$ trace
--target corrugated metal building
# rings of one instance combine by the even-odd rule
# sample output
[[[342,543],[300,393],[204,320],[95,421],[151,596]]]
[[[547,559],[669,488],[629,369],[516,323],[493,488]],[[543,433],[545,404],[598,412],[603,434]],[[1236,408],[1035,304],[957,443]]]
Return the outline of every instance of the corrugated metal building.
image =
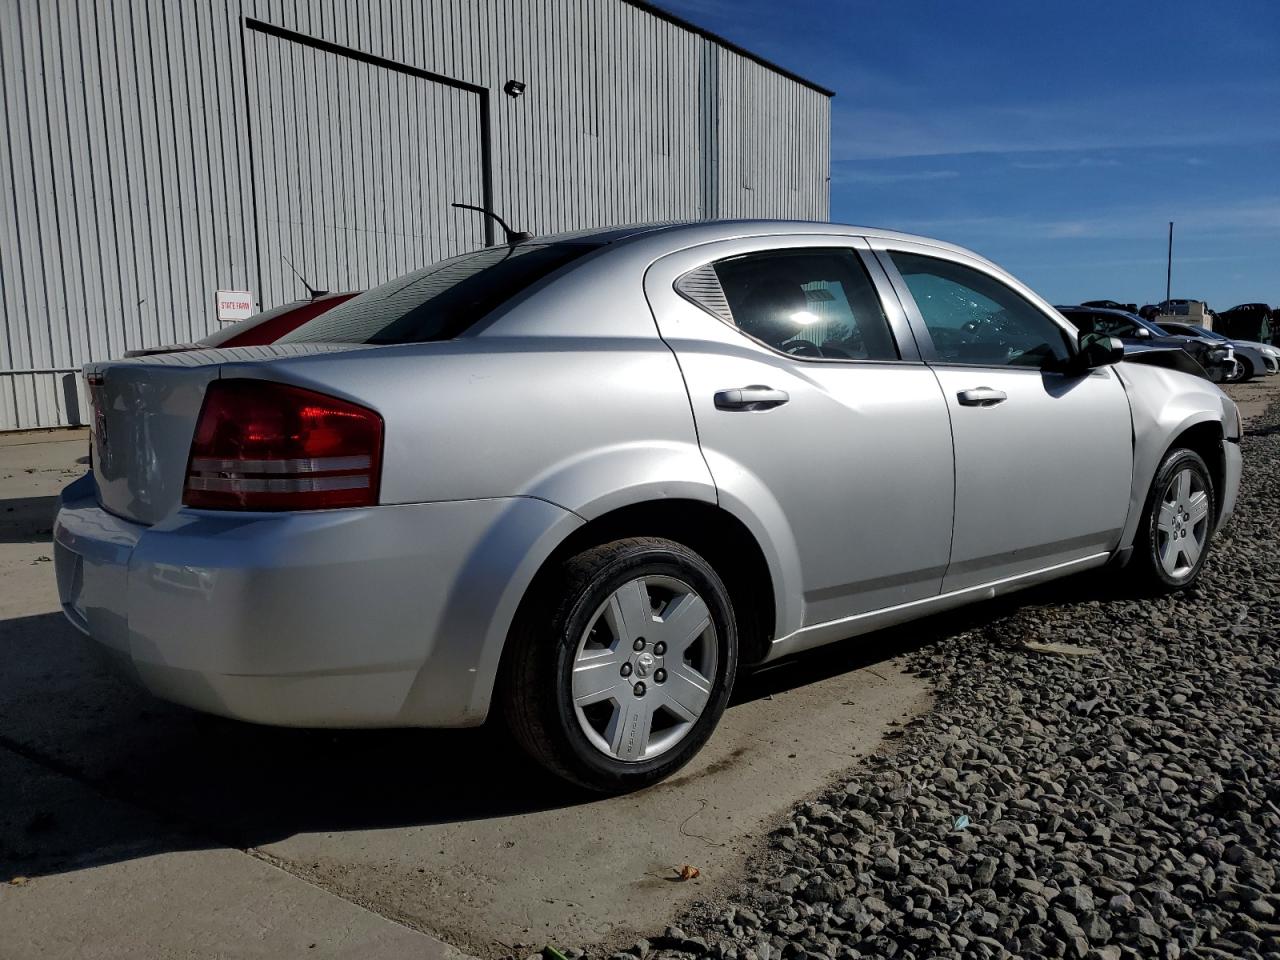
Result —
[[[483,216],[448,206],[453,201],[490,205],[518,228],[546,233],[589,226],[657,220],[746,216],[828,218],[830,92],[637,0],[3,0],[0,4],[0,85],[4,138],[0,146],[0,430],[81,423],[85,411],[78,372],[82,364],[136,348],[198,339],[216,328],[215,290],[249,290],[259,310],[306,296],[286,257],[316,286],[336,290],[364,288],[425,263],[493,241]]]

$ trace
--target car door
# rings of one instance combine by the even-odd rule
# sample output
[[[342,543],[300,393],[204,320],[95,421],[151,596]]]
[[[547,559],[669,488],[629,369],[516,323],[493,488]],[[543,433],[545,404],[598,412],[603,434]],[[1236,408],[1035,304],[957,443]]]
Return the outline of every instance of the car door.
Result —
[[[850,237],[774,237],[712,243],[668,256],[651,265],[645,288],[663,337],[676,354],[687,385],[700,443],[723,504],[749,521],[782,560],[784,576],[795,581],[779,617],[779,634],[938,594],[947,561],[951,536],[953,468],[947,408],[935,377],[921,361],[900,306],[887,313],[857,245],[866,243]],[[872,256],[883,289],[893,295]]]
[[[900,295],[924,356],[938,377],[950,411],[956,462],[954,538],[942,590],[948,593],[1065,564],[1095,562],[1117,546],[1128,512],[1132,465],[1132,429],[1127,396],[1115,370],[1106,367],[1076,374],[1054,371],[1073,351],[1074,334],[1039,298],[984,262],[929,245],[887,241],[876,243],[877,253]]]

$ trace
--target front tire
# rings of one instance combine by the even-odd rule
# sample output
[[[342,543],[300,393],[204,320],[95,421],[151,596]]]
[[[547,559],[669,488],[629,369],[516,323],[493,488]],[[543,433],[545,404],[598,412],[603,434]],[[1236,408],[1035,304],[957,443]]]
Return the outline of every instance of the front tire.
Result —
[[[1253,378],[1256,372],[1251,362],[1245,358],[1237,358],[1236,362],[1239,366],[1239,372],[1237,376],[1229,381],[1238,384],[1247,382]]]
[[[728,593],[718,575],[701,556],[677,542],[655,538],[629,538],[597,546],[570,557],[537,584],[515,627],[504,680],[505,714],[515,738],[534,759],[564,779],[594,791],[618,793],[657,783],[688,762],[707,741],[725,709],[737,671],[738,633]]]
[[[1144,516],[1136,538],[1135,573],[1161,593],[1189,588],[1199,578],[1210,549],[1217,512],[1216,492],[1210,471],[1199,454],[1187,448],[1175,448],[1166,455],[1155,475],[1144,509]]]

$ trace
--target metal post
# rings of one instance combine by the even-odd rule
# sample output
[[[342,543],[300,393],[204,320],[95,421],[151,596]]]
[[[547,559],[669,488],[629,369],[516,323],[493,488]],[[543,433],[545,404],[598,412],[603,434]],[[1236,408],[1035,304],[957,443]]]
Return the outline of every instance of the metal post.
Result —
[[[1168,248],[1167,272],[1166,289],[1166,305],[1171,296],[1171,276],[1172,260],[1173,230],[1174,224],[1171,220],[1169,223]]]

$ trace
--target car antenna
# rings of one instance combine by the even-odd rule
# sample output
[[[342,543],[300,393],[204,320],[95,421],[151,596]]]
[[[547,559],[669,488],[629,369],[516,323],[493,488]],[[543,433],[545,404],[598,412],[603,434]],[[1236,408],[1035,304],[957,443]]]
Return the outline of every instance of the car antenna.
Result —
[[[515,231],[497,214],[483,207],[455,202],[450,205],[456,208],[472,210],[481,213],[496,222],[504,231],[506,243],[512,246],[533,239],[534,234],[523,231]]]
[[[313,300],[320,296],[328,294],[329,290],[320,290],[312,288],[308,282],[287,257],[282,254],[281,257],[295,275],[307,290],[311,299]]]

